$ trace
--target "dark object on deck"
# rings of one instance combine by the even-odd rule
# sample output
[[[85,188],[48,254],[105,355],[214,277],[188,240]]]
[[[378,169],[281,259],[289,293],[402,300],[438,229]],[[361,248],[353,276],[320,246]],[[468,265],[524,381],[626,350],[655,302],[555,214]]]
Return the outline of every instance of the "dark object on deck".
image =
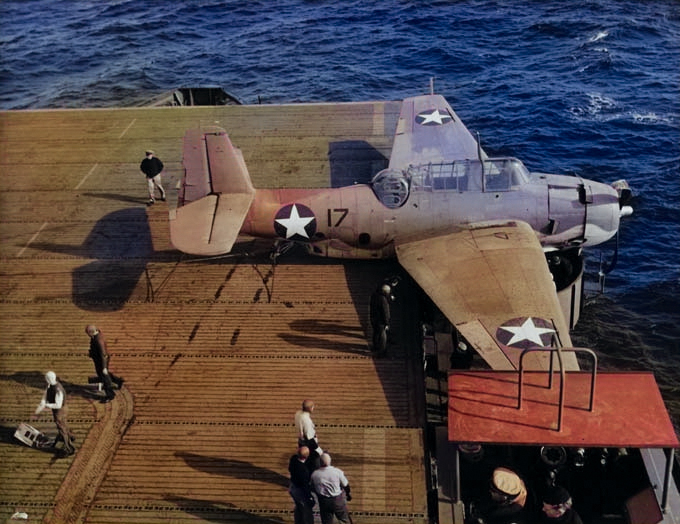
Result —
[[[209,106],[232,105],[242,105],[242,102],[235,96],[227,92],[220,87],[182,87],[162,94],[154,98],[141,105],[148,106]]]

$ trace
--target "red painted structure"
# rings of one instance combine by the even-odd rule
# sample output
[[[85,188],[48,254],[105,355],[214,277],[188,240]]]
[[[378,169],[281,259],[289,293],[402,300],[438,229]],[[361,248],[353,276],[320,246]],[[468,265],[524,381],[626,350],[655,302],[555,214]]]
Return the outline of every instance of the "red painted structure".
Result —
[[[487,371],[452,371],[449,376],[449,396],[448,435],[451,442],[471,442],[516,445],[540,445],[574,447],[609,447],[676,448],[680,445],[652,372],[598,373],[595,389],[593,411],[588,412],[591,373],[586,372],[570,372],[566,374],[564,407],[562,429],[557,431],[559,392],[559,378],[553,381],[553,389],[548,389],[548,375],[540,372],[526,372],[524,378],[522,408],[518,409],[519,374],[515,372]]]

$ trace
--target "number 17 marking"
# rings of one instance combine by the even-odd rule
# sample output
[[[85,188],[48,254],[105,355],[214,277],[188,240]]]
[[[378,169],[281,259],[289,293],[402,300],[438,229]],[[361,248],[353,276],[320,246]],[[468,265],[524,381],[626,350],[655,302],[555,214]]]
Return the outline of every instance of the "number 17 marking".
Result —
[[[333,209],[328,209],[327,211],[328,223],[328,227],[338,227],[343,221],[348,214],[349,210],[348,208],[337,208]],[[333,217],[338,216],[337,220],[333,225]]]

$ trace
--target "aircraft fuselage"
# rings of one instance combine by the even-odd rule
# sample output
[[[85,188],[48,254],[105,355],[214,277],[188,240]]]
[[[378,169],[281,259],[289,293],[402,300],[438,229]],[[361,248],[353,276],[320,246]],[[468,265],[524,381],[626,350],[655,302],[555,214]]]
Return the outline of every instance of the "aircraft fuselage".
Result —
[[[383,202],[372,185],[364,184],[332,189],[290,189],[258,190],[241,230],[244,234],[307,243],[310,253],[322,256],[352,258],[379,258],[393,256],[395,240],[451,231],[467,224],[499,219],[520,220],[529,223],[546,249],[599,244],[612,237],[618,228],[619,214],[618,194],[611,186],[575,177],[543,174],[528,174],[522,184],[514,187],[508,185],[501,190],[485,187],[474,190],[440,189],[414,184],[413,178],[406,183],[404,201],[390,207]]]

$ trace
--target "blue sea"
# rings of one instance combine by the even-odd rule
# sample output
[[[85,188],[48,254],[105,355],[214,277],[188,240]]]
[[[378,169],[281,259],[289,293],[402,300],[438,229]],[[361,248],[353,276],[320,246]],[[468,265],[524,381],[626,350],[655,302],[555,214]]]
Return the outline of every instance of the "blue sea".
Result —
[[[600,261],[611,262],[614,244],[588,253],[588,303],[573,337],[576,344],[595,348],[605,369],[654,370],[677,428],[680,424],[680,5],[677,0],[584,0],[577,2],[558,0],[363,1],[337,0],[172,0],[4,0],[0,1],[0,109],[111,107],[133,105],[171,88],[183,86],[220,86],[247,103],[395,100],[427,92],[432,77],[436,92],[443,94],[470,129],[478,132],[488,153],[519,156],[531,170],[579,175],[608,183],[625,177],[635,192],[634,214],[621,225],[618,264],[606,277],[604,296],[597,292]]]

